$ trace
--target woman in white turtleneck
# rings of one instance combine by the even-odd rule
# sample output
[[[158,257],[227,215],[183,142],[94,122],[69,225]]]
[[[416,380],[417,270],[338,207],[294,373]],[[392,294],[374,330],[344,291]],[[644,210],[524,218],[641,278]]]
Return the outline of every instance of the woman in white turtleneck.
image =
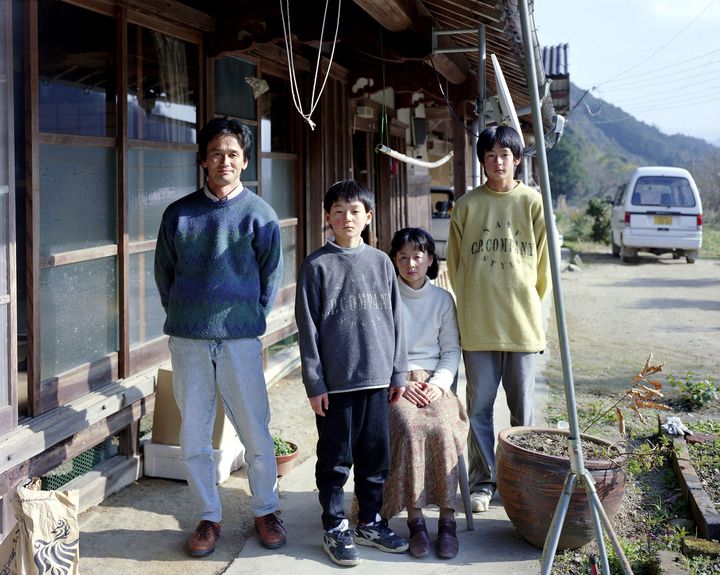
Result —
[[[410,533],[410,553],[415,557],[424,557],[430,553],[430,543],[422,508],[433,503],[440,508],[436,553],[440,558],[451,559],[459,552],[454,511],[458,480],[458,456],[463,450],[467,439],[468,423],[464,408],[451,389],[460,361],[460,347],[454,299],[449,292],[428,281],[437,277],[439,266],[435,253],[434,239],[422,228],[404,228],[393,237],[390,255],[398,273],[408,357],[407,387],[402,401],[390,406],[391,464],[384,491],[382,516],[388,518],[407,508]]]

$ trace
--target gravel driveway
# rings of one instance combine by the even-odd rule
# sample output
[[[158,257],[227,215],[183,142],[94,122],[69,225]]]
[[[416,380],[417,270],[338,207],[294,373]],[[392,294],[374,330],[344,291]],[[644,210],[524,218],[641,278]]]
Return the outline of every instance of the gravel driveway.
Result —
[[[693,266],[670,257],[642,256],[632,263],[624,264],[608,253],[581,254],[577,271],[562,271],[561,276],[561,289],[564,305],[573,376],[577,390],[611,392],[629,387],[630,378],[641,370],[648,356],[652,351],[656,363],[664,363],[663,374],[683,378],[688,370],[720,383],[720,260],[699,258]],[[563,384],[554,311],[549,336],[549,355],[546,373],[550,383]]]

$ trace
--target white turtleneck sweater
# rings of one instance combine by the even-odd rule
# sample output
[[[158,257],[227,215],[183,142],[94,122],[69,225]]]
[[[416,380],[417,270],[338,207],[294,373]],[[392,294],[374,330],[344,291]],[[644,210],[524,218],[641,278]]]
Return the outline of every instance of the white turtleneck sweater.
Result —
[[[436,385],[446,391],[450,389],[459,366],[460,354],[459,334],[454,299],[450,293],[426,280],[423,286],[417,290],[409,287],[401,278],[397,278],[402,302],[402,311],[408,355],[408,370],[424,370],[435,371],[428,383]]]

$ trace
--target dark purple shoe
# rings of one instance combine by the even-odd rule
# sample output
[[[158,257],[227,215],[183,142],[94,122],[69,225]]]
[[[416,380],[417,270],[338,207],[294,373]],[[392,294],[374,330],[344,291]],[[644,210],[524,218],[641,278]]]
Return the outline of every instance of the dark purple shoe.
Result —
[[[452,559],[457,555],[459,548],[459,543],[456,534],[456,523],[454,519],[441,518],[438,522],[438,529],[437,552],[438,557],[442,559]]]
[[[430,541],[423,516],[407,521],[410,532],[409,549],[410,554],[416,558],[422,558],[428,555],[430,551]]]

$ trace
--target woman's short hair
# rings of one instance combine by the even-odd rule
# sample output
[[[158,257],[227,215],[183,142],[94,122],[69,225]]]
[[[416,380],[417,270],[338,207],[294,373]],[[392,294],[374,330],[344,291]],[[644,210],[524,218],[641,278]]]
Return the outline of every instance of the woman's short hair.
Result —
[[[395,264],[395,258],[400,250],[407,244],[411,244],[416,250],[421,251],[433,257],[433,263],[428,267],[427,276],[431,279],[437,278],[439,271],[439,263],[435,251],[435,242],[430,233],[422,228],[416,227],[408,227],[400,230],[395,233],[392,239],[389,254],[397,273],[397,267]]]

